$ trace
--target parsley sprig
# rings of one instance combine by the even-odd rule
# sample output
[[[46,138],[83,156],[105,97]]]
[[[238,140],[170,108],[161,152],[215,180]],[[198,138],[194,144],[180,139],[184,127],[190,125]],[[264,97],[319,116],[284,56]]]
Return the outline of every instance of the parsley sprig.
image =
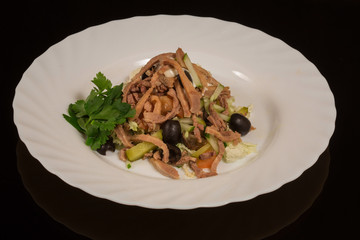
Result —
[[[122,93],[123,83],[113,87],[111,81],[106,78],[100,71],[92,81],[96,85],[91,91],[88,97],[84,100],[79,100],[69,105],[68,110],[68,115],[63,114],[63,117],[75,128],[86,136],[85,144],[89,146],[94,150],[100,148],[109,138],[109,136],[117,124],[123,124],[126,120],[126,119],[134,116],[136,111],[127,103],[122,103]]]

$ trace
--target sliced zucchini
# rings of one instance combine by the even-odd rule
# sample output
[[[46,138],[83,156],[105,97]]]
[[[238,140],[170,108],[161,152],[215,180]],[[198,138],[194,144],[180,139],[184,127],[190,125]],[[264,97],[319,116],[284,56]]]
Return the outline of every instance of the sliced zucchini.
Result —
[[[180,122],[180,125],[182,132],[190,132],[194,130],[195,126],[189,124],[183,123]]]
[[[198,158],[201,154],[205,152],[211,148],[211,145],[208,143],[206,144],[200,148],[195,152],[192,154],[190,155],[193,157]]]
[[[181,118],[177,120],[180,122],[180,126],[181,124],[185,125],[181,128],[183,129],[183,127],[189,127],[186,125],[193,125],[193,120],[190,118]],[[201,124],[205,126],[206,126],[206,125],[205,121],[201,118],[200,117],[196,117],[197,123]]]
[[[219,83],[216,88],[214,92],[210,98],[210,100],[211,102],[216,100],[224,88],[224,87],[223,85]]]
[[[214,104],[213,107],[216,112],[220,113],[224,111],[226,109],[221,106],[217,104]]]
[[[132,162],[139,159],[143,158],[144,155],[152,150],[156,149],[158,147],[152,143],[148,142],[141,142],[136,145],[125,151],[126,156],[129,161]],[[157,138],[162,139],[162,131],[160,130],[151,135]]]
[[[217,113],[224,121],[228,122],[229,121],[231,117],[227,115],[221,113]]]
[[[208,134],[204,137],[206,137],[206,139],[211,146],[215,151],[217,154],[219,151],[218,145],[217,141],[213,135]]]
[[[236,112],[245,116],[247,116],[249,112],[249,111],[248,107],[243,107],[241,108]]]
[[[236,111],[236,107],[234,105],[234,101],[235,101],[234,97],[231,97],[227,99],[226,100],[228,107],[230,115]]]
[[[178,119],[178,120],[180,123],[189,124],[193,124],[193,122],[191,118],[186,117],[182,118]]]
[[[195,86],[200,88],[201,86],[202,88],[202,85],[198,76],[188,55],[186,54],[188,53],[186,53],[183,58],[183,60],[187,68],[188,69],[191,76],[194,84],[195,84]]]
[[[201,98],[203,99],[205,111],[208,113],[209,113],[209,111],[210,99],[206,97]]]

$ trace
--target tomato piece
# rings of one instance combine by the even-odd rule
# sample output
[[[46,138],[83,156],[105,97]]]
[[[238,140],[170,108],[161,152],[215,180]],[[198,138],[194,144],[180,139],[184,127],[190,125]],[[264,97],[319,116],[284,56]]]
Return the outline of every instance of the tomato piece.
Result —
[[[202,160],[201,159],[197,159],[197,164],[199,168],[211,168],[211,166],[217,155],[215,153],[212,157]]]

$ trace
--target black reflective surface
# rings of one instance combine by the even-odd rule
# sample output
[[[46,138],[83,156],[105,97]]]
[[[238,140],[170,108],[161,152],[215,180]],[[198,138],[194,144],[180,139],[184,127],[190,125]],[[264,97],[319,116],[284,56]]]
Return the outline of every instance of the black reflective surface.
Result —
[[[355,0],[335,1],[316,0],[298,1],[183,1],[179,2],[159,0],[155,2],[127,1],[78,1],[12,1],[3,6],[0,16],[2,46],[1,55],[1,107],[0,111],[2,148],[0,183],[1,195],[0,239],[154,239],[204,239],[357,239],[360,215],[359,146],[358,122],[360,54],[359,22],[360,2]],[[57,177],[46,171],[36,159],[32,158],[18,135],[13,119],[12,101],[15,93],[15,88],[25,71],[33,61],[51,46],[72,34],[92,26],[110,21],[134,16],[155,14],[187,14],[199,16],[208,16],[235,22],[258,29],[278,38],[299,51],[314,64],[326,79],[334,95],[337,112],[336,127],[328,147],[313,166],[297,179],[272,192],[248,201],[215,208],[201,208],[188,211],[164,210],[154,210],[122,205],[94,197],[65,183]],[[144,37],[139,29],[135,38]],[[168,41],[176,42],[176,36]]]
[[[180,240],[190,232],[193,237],[228,239],[235,235],[240,239],[257,239],[271,235],[294,221],[311,206],[320,193],[327,178],[330,160],[330,154],[328,149],[322,154],[316,163],[296,180],[285,185],[276,191],[259,196],[249,201],[234,203],[219,207],[211,208],[201,208],[190,210],[175,210],[169,209],[157,210],[119,204],[92,196],[76,188],[70,186],[54,175],[48,172],[36,159],[31,156],[23,142],[19,141],[17,146],[18,168],[24,184],[36,203],[52,217],[74,231],[90,238],[103,239],[115,239],[120,236],[126,239],[144,239],[148,236],[159,234],[170,235],[179,230],[179,235],[173,237]]]

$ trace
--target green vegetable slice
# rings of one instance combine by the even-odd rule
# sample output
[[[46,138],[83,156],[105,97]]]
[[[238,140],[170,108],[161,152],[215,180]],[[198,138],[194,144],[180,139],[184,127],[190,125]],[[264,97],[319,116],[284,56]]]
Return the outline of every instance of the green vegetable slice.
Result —
[[[228,122],[229,121],[231,117],[227,115],[221,113],[217,113],[224,121]]]
[[[217,104],[213,104],[213,107],[216,112],[220,113],[224,111],[226,109],[221,106]]]
[[[208,142],[212,147],[215,151],[217,153],[219,152],[218,143],[214,136],[209,134],[208,134],[204,137],[206,137],[206,139]]]
[[[193,124],[193,120],[191,118],[185,117],[183,118],[178,119],[179,122],[185,124]]]
[[[247,115],[249,111],[248,112],[248,107],[243,107],[241,108],[237,111],[238,113],[243,115],[246,116],[247,116]]]
[[[193,131],[195,127],[194,126],[189,124],[183,123],[180,122],[180,125],[182,132],[189,132]]]
[[[186,53],[183,58],[183,60],[187,68],[188,69],[191,76],[194,84],[195,84],[196,87],[202,87],[202,85],[198,76],[188,55],[186,54],[188,53]]]
[[[224,87],[223,85],[219,83],[216,88],[214,92],[210,98],[210,100],[211,102],[216,100],[224,88]]]
[[[201,98],[203,99],[205,111],[208,113],[209,113],[209,111],[210,99],[206,97]]]
[[[157,148],[157,146],[152,143],[148,142],[142,142],[126,150],[125,152],[127,159],[131,162],[135,161],[144,157],[145,154]],[[162,139],[162,131],[160,130],[151,135],[157,138]]]
[[[193,157],[194,157],[198,158],[201,154],[205,152],[211,148],[211,145],[208,143],[206,144],[197,150],[197,151],[190,155]]]

